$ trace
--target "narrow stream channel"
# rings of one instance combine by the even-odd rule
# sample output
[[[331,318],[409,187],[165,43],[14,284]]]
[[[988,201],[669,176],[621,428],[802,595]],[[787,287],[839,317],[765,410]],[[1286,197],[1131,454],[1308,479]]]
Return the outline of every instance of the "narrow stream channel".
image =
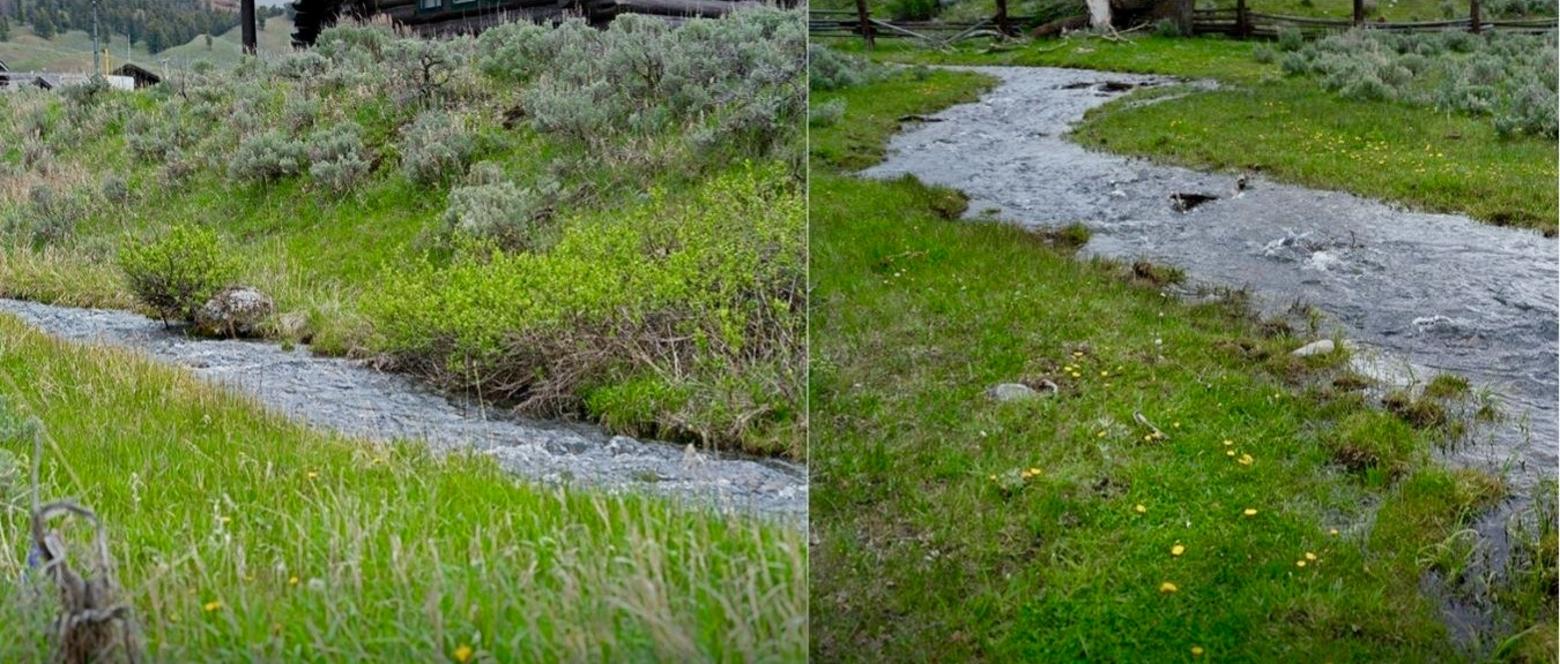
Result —
[[[351,360],[315,356],[302,346],[288,351],[277,344],[251,341],[195,339],[164,328],[160,322],[127,312],[62,307],[0,298],[0,313],[14,314],[44,332],[68,340],[134,348],[257,398],[265,407],[316,427],[371,441],[421,440],[440,452],[471,448],[493,457],[503,468],[521,477],[550,484],[564,483],[616,492],[645,492],[727,510],[761,514],[804,523],[808,497],[805,468],[779,461],[689,451],[677,445],[611,435],[593,426],[526,420],[450,399],[404,376],[380,372]]]
[[[1462,216],[1422,213],[1348,194],[1287,185],[1252,176],[1238,192],[1236,173],[1211,174],[1087,150],[1065,137],[1087,112],[1138,86],[1170,83],[1166,78],[1058,68],[980,67],[971,69],[999,77],[1001,84],[977,101],[947,109],[923,123],[909,124],[891,140],[887,160],[862,174],[880,179],[910,174],[924,182],[956,188],[970,197],[969,217],[991,215],[1026,226],[1046,227],[1081,222],[1093,232],[1084,253],[1123,259],[1143,258],[1182,267],[1194,282],[1249,288],[1261,308],[1276,312],[1297,301],[1319,307],[1346,338],[1370,350],[1376,364],[1412,369],[1419,381],[1436,371],[1454,372],[1495,393],[1505,416],[1498,425],[1477,429],[1475,439],[1444,454],[1449,461],[1504,472],[1519,496],[1478,524],[1497,567],[1505,558],[1504,521],[1538,481],[1554,482],[1557,459],[1557,276],[1557,242],[1531,231],[1486,225]],[[1450,606],[1447,618],[1456,633],[1464,637],[1488,619],[1477,608]]]

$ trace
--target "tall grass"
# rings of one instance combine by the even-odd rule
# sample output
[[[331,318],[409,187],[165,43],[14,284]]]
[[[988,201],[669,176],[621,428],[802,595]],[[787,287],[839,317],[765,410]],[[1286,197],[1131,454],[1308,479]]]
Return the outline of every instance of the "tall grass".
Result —
[[[726,516],[652,499],[518,485],[484,457],[432,458],[417,445],[373,445],[316,434],[178,371],[122,351],[81,347],[48,339],[11,317],[0,318],[0,386],[5,424],[36,417],[47,436],[41,476],[43,498],[74,497],[107,521],[120,579],[138,613],[153,661],[444,661],[466,645],[476,661],[676,660],[795,661],[805,656],[806,557],[803,536],[794,526]],[[0,645],[0,661],[41,661],[48,647],[41,628],[50,616],[50,602],[34,599],[25,560],[28,548],[25,478],[0,471]],[[25,468],[33,456],[31,440],[6,437],[0,453]]]

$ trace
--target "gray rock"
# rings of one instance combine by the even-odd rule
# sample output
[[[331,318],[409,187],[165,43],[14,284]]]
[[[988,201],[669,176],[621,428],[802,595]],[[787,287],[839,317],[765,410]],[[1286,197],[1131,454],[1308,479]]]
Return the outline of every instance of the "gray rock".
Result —
[[[1044,392],[1037,391],[1025,385],[1017,383],[1000,383],[987,390],[986,395],[991,399],[1001,402],[1024,400],[1050,395],[1050,391]]]
[[[271,298],[253,287],[243,286],[230,286],[220,291],[197,310],[194,323],[197,331],[202,335],[225,338],[257,336],[261,323],[275,311],[275,305]]]
[[[1335,351],[1335,345],[1333,341],[1329,339],[1323,339],[1305,345],[1293,351],[1291,355],[1299,357],[1308,357],[1308,356],[1329,354]]]

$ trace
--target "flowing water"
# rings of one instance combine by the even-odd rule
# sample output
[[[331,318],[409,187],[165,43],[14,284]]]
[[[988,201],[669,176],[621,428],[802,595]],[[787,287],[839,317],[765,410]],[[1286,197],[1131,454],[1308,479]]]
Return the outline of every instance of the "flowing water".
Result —
[[[1479,429],[1474,440],[1446,453],[1452,462],[1507,472],[1520,497],[1538,481],[1554,481],[1557,455],[1557,242],[1532,231],[1490,226],[1456,215],[1422,213],[1348,194],[1303,188],[1252,177],[1240,189],[1236,173],[1212,174],[1087,150],[1065,137],[1086,112],[1137,86],[1169,84],[1171,79],[1071,69],[973,68],[1001,79],[1000,85],[975,102],[950,108],[921,123],[908,125],[891,140],[887,160],[863,173],[880,179],[910,174],[924,182],[956,188],[970,197],[970,216],[993,215],[1025,226],[1048,227],[1081,222],[1093,232],[1084,252],[1123,259],[1144,258],[1181,267],[1196,282],[1249,288],[1261,307],[1275,312],[1297,301],[1317,306],[1343,335],[1366,350],[1375,374],[1422,379],[1436,371],[1454,372],[1495,393],[1506,416],[1499,425]],[[1498,560],[1504,557],[1503,521],[1517,499],[1479,524]],[[1480,617],[1451,615],[1452,622],[1480,622]]]
[[[493,457],[502,467],[518,476],[547,483],[588,486],[614,492],[641,491],[722,509],[764,514],[800,522],[805,516],[808,496],[805,469],[785,462],[698,452],[670,444],[611,435],[592,426],[530,421],[448,398],[404,376],[380,372],[352,360],[314,356],[303,346],[289,350],[273,343],[192,338],[147,318],[127,312],[73,308],[0,299],[0,313],[10,313],[54,336],[75,341],[134,348],[257,398],[266,407],[311,425],[370,441],[419,440],[440,452],[473,449]]]

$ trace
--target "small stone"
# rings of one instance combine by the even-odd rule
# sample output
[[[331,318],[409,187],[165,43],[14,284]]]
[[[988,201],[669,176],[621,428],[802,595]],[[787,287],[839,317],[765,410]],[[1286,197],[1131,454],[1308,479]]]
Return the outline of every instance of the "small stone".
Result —
[[[1006,402],[1031,399],[1050,394],[1050,391],[1041,392],[1020,383],[1002,383],[994,386],[986,391],[987,397],[1000,402]]]
[[[1335,343],[1330,339],[1323,339],[1305,345],[1293,351],[1292,355],[1298,357],[1304,357],[1329,354],[1335,351]]]

